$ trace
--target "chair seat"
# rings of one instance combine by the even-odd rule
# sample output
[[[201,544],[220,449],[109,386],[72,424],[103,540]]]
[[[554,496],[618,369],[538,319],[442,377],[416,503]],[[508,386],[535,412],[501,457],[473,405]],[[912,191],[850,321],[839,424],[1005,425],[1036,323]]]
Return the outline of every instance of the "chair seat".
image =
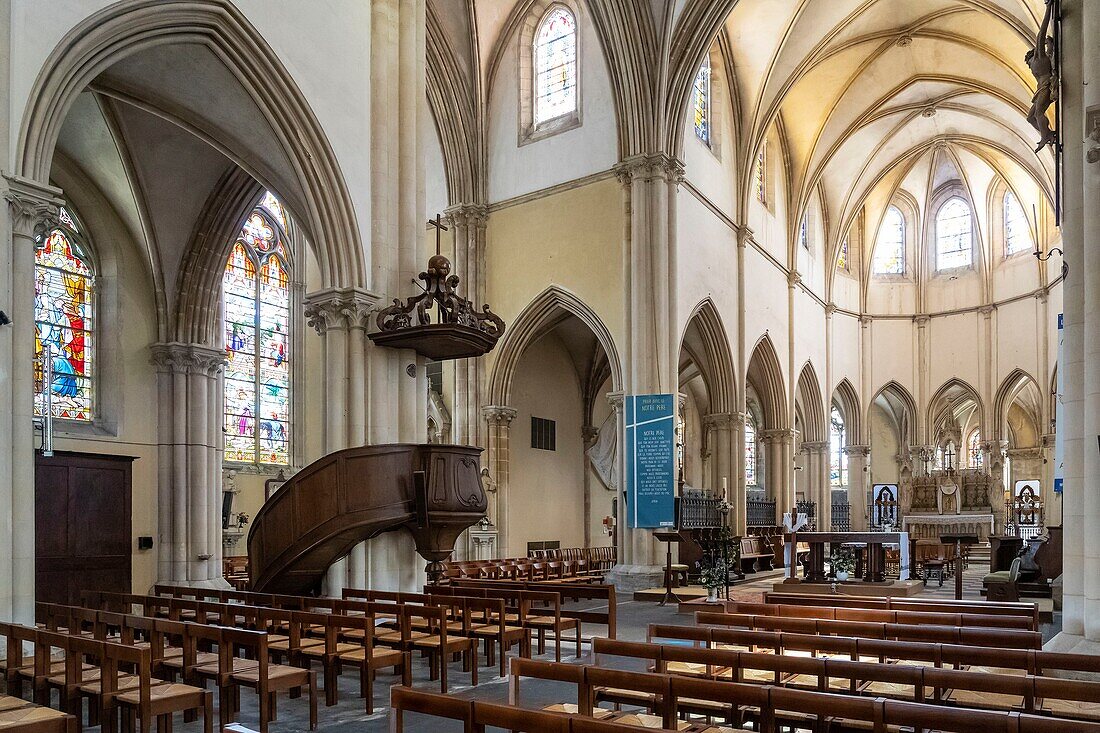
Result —
[[[174,683],[156,685],[150,688],[150,700],[155,703],[167,701],[172,699],[204,694],[204,690],[190,685]],[[130,705],[140,705],[141,699],[140,690],[135,689],[116,696],[119,702]]]
[[[116,684],[116,691],[125,691],[139,688],[141,678],[137,675],[119,674]],[[91,695],[98,695],[102,694],[102,679],[96,679],[80,685],[79,689],[83,693]],[[154,686],[161,681],[154,680]]]
[[[1067,700],[1045,699],[1043,703],[1041,709],[1056,716],[1093,721],[1100,721],[1100,703],[1084,702]]]
[[[63,718],[65,714],[46,707],[38,706],[27,707],[0,712],[0,729],[29,726],[37,722],[52,721]]]
[[[490,637],[494,637],[501,634],[499,625],[486,625],[484,626],[476,626],[471,628],[472,632],[477,636]],[[523,635],[524,629],[518,626],[505,626],[504,631],[504,636],[515,635]]]
[[[672,674],[697,677],[705,677],[709,675],[708,669],[708,665],[699,663],[679,662],[671,662],[666,665],[666,671]],[[713,665],[710,669],[714,670]]]
[[[301,684],[307,684],[309,672],[303,669],[286,665],[268,665],[268,682],[280,681],[284,682],[290,679],[301,679]],[[254,684],[259,680],[259,666],[231,675],[233,680]]]
[[[1003,710],[1012,710],[1021,708],[1024,703],[1023,697],[1018,695],[966,690],[952,690],[946,695],[946,699],[966,707],[970,707]]]
[[[874,681],[867,685],[863,688],[865,692],[896,699],[913,700],[915,693],[914,686],[901,683],[888,682],[884,681]],[[930,697],[933,693],[932,688],[926,688],[925,693],[925,697]]]
[[[983,578],[983,583],[995,582],[1006,583],[1011,581],[1011,571],[997,571],[986,574]]]
[[[195,666],[202,666],[217,663],[218,657],[217,653],[211,652],[197,652],[194,662]],[[162,662],[164,666],[173,669],[182,669],[184,662],[182,655],[177,657],[165,658]]]
[[[663,721],[660,716],[642,713],[628,713],[615,718],[613,722],[625,725],[642,728],[663,729]],[[690,723],[686,721],[677,721],[677,730],[684,730],[691,727]]]
[[[380,648],[374,647],[372,651],[371,661],[377,663],[381,666],[397,665],[402,663],[403,656],[402,652],[387,648]],[[361,646],[355,649],[339,654],[340,660],[349,662],[360,663],[366,658],[366,648]]]
[[[562,617],[559,621],[552,616],[536,616],[526,618],[529,626],[549,628],[558,628],[565,629],[574,628],[577,624],[577,620],[573,618]]]
[[[818,677],[813,674],[798,674],[791,677],[784,682],[786,686],[795,688],[817,690],[818,688]],[[847,691],[851,689],[851,683],[849,679],[845,678],[828,678],[827,685],[830,690]]]
[[[547,706],[541,709],[550,712],[564,713],[572,715],[579,715],[579,705],[572,703],[560,703]],[[605,719],[615,715],[613,711],[601,708],[593,708],[593,712],[592,717],[597,720]]]
[[[387,643],[400,643],[402,639],[400,632],[388,632],[390,633],[381,634],[376,637],[376,640]],[[420,632],[412,631],[409,640],[414,642],[431,636],[431,635],[425,632]]]
[[[325,656],[327,652],[327,646],[322,644],[320,645],[307,647],[302,649],[302,654],[308,657],[319,658]],[[344,642],[340,642],[335,645],[335,654],[339,655],[354,650],[358,648],[362,648],[361,645]]]
[[[30,702],[17,697],[5,695],[0,695],[0,712],[22,708],[31,704]]]
[[[302,651],[317,646],[324,646],[325,642],[323,639],[309,638],[301,638],[297,649]],[[288,636],[282,641],[268,644],[269,650],[286,651],[290,650],[290,641]]]
[[[230,661],[230,674],[258,667],[259,662],[255,660],[242,659],[234,656]],[[194,671],[200,675],[211,676],[219,674],[220,670],[220,662],[194,667]]]
[[[653,694],[640,691],[622,688],[598,687],[595,691],[597,699],[601,699],[625,701],[642,705],[649,705],[653,703],[656,697]]]

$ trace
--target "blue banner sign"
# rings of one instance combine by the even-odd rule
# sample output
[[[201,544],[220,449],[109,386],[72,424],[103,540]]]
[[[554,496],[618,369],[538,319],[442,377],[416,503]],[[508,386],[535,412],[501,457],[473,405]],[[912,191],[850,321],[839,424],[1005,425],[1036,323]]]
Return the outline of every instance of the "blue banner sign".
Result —
[[[675,523],[675,395],[669,394],[627,396],[625,409],[626,480],[628,523],[631,528],[649,528],[672,527]]]
[[[1064,412],[1063,401],[1065,392],[1064,381],[1065,368],[1064,351],[1064,314],[1059,313],[1057,321],[1058,327],[1058,368],[1057,375],[1055,415],[1055,449],[1054,492],[1059,495],[1063,493],[1065,446]]]

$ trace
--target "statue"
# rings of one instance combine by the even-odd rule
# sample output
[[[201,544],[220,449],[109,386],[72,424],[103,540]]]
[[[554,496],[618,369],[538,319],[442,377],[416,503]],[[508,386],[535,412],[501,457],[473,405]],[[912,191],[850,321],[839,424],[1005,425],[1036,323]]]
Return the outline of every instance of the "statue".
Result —
[[[1046,0],[1045,14],[1036,38],[1035,47],[1026,53],[1025,60],[1037,82],[1037,89],[1033,97],[1032,105],[1027,118],[1029,122],[1040,134],[1041,138],[1035,150],[1036,154],[1045,147],[1054,143],[1056,139],[1055,132],[1051,129],[1046,113],[1047,109],[1054,103],[1057,95],[1057,83],[1053,56],[1054,50],[1054,39],[1047,34],[1054,8],[1053,0]]]

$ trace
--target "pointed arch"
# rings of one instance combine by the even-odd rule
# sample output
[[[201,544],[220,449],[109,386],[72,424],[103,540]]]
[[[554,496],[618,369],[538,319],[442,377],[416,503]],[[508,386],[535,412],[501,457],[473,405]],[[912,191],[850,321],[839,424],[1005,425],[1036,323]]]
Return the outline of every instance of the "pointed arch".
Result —
[[[1043,431],[1042,422],[1043,396],[1037,381],[1027,371],[1017,367],[1003,381],[995,396],[993,410],[994,421],[992,439],[1008,439],[1012,432],[1009,423],[1009,414],[1014,404],[1020,404],[1024,415],[1030,419],[1032,428],[1037,438],[1041,437]]]
[[[515,318],[497,349],[497,357],[493,365],[489,385],[490,405],[508,405],[511,389],[520,360],[528,347],[568,316],[575,316],[590,329],[603,349],[609,364],[613,390],[623,390],[621,362],[612,336],[601,320],[590,307],[574,294],[558,286],[550,286],[525,307]]]
[[[368,272],[354,207],[335,153],[303,93],[274,51],[231,0],[140,0],[130,3],[114,3],[89,16],[69,31],[48,56],[29,94],[15,148],[14,175],[46,184],[61,127],[78,95],[105,69],[142,50],[174,44],[202,45],[214,52],[264,115],[302,190],[292,206],[314,241],[323,287],[368,286]],[[237,150],[218,148],[260,182],[273,175],[260,160],[248,160]],[[192,126],[188,130],[203,138],[203,132]],[[276,191],[278,195],[290,198],[289,191]],[[182,120],[171,120],[185,126]]]
[[[832,401],[840,406],[846,425],[846,436],[848,444],[861,444],[863,434],[861,421],[862,411],[858,394],[848,378],[843,378],[833,391]]]
[[[926,434],[925,438],[930,444],[934,438],[937,427],[949,413],[953,414],[955,410],[969,400],[973,401],[977,412],[977,424],[985,426],[985,408],[977,391],[968,382],[956,377],[948,380],[934,393],[927,405],[925,427]]]
[[[729,413],[737,402],[737,391],[732,352],[725,328],[715,305],[709,297],[694,308],[687,321],[681,341],[680,353],[689,352],[699,368],[711,400],[710,411],[716,413]],[[698,338],[697,346],[690,343],[694,333]]]
[[[806,441],[823,441],[827,439],[828,433],[827,421],[820,384],[812,363],[807,361],[803,367],[797,382],[796,409],[800,410],[802,419],[801,440]]]
[[[480,173],[482,140],[479,128],[475,93],[462,70],[459,58],[448,37],[432,3],[426,3],[426,87],[429,106],[442,148],[449,203],[453,205],[464,203],[479,203],[484,200],[484,177]]]
[[[872,418],[870,412],[876,404],[883,405],[888,409],[888,413],[894,418],[898,431],[899,438],[902,444],[911,446],[916,444],[916,421],[919,413],[914,399],[909,391],[897,381],[891,380],[880,388],[868,404],[865,419],[869,425]]]
[[[787,428],[791,426],[784,383],[783,371],[775,349],[769,335],[764,334],[754,347],[747,368],[746,379],[760,399],[765,425],[757,427],[769,430]]]

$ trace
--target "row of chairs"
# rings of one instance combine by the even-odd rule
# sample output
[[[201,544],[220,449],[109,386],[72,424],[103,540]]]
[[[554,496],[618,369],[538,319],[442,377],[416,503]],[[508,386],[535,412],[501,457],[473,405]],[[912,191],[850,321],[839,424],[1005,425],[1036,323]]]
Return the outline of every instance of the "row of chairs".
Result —
[[[1029,617],[982,613],[977,611],[959,610],[951,612],[928,610],[904,610],[817,606],[807,606],[799,604],[767,603],[736,601],[726,601],[725,608],[727,613],[757,615],[764,615],[793,618],[809,618],[854,621],[864,621],[916,625],[950,625],[971,628],[998,628],[1036,631]]]
[[[597,639],[594,664],[601,667],[613,666],[610,662],[632,661],[644,665],[646,670],[713,680],[763,684],[844,694],[881,696],[885,698],[1007,712],[1015,710],[1064,718],[1100,721],[1100,682],[1072,681],[1018,671],[984,667],[957,669],[901,663],[882,664],[878,659],[863,661],[850,655],[851,645],[837,645],[840,653],[826,652],[819,656],[767,653],[729,648],[713,649]],[[618,690],[599,690],[596,699],[642,706],[653,702],[648,695]],[[977,655],[995,659],[996,655]]]
[[[576,686],[576,696],[570,700],[542,707],[542,712],[551,712],[640,726],[692,732],[712,729],[715,718],[741,732],[751,723],[754,731],[771,733],[786,728],[822,730],[868,730],[877,733],[907,729],[919,732],[930,730],[958,733],[1009,731],[1016,733],[1098,733],[1100,723],[1073,721],[1018,711],[994,711],[891,699],[883,696],[842,694],[767,684],[756,684],[661,673],[639,672],[529,660],[513,660],[509,702],[520,709],[524,701],[521,691],[523,679],[551,680]],[[600,703],[614,703],[614,694],[629,694],[644,713],[600,707]],[[517,721],[532,720],[516,729],[528,731],[555,729],[536,727],[536,712],[523,710],[516,713]]]
[[[446,563],[443,573],[443,583],[461,579],[515,580],[560,583],[596,583],[603,582],[604,570],[593,568],[589,561],[583,558],[575,560],[545,560],[526,558],[474,561],[462,561]]]
[[[820,635],[804,633],[652,624],[647,629],[647,642],[708,649],[726,649],[782,655],[843,658],[854,660],[922,666],[961,668],[965,667],[1017,674],[1047,675],[1053,673],[1077,673],[1100,674],[1100,656],[1054,652],[1032,649],[1003,648],[973,645],[860,637],[855,635]]]
[[[1031,602],[1003,602],[939,599],[933,600],[902,597],[883,597],[828,595],[782,591],[764,591],[763,602],[767,604],[792,605],[808,607],[874,609],[944,613],[961,613],[987,615],[1015,616],[1029,619],[1031,630],[1038,630],[1040,621],[1037,603]]]
[[[16,733],[75,733],[77,729],[75,716],[53,710],[47,706],[38,705],[18,697],[0,694],[0,730]]]

